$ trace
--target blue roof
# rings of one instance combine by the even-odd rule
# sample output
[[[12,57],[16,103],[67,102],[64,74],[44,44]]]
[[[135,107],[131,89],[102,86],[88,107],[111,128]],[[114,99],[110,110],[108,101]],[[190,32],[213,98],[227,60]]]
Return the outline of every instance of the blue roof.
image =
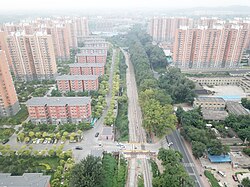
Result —
[[[210,155],[209,153],[208,157],[210,161],[210,162],[215,163],[222,163],[231,162],[231,160],[230,155]]]
[[[241,98],[241,96],[237,95],[225,95],[221,96],[217,96],[223,98],[225,100],[240,100]]]

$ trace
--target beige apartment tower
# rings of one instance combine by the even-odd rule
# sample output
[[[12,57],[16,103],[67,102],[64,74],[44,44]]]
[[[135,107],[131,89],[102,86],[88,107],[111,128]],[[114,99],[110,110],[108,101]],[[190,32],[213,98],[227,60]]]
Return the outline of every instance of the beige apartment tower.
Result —
[[[14,85],[10,72],[9,67],[5,53],[5,51],[1,50],[0,51],[0,117],[5,117],[9,116],[14,115],[18,112],[20,108]]]
[[[182,27],[176,30],[173,51],[173,59],[174,65],[182,69],[187,69],[192,68],[196,69],[209,68],[232,68],[238,66],[246,43],[248,39],[248,30],[238,25],[233,25],[229,27],[219,26],[214,26],[213,28],[209,28],[206,26],[202,26],[195,28]]]
[[[53,43],[51,35],[47,35],[47,33],[38,32],[31,35],[25,35],[27,34],[16,32],[18,33],[13,33],[7,37],[7,43],[12,62],[13,66],[14,73],[19,81],[20,80],[26,81],[39,80],[50,79],[55,77],[57,71],[56,62]]]

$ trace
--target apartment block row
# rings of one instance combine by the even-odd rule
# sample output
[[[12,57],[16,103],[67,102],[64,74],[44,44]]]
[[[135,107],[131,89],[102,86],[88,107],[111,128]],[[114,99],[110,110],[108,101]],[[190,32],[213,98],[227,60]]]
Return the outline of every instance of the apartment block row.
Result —
[[[88,20],[84,17],[56,17],[52,18],[38,18],[32,21],[24,20],[20,21],[20,23],[6,23],[1,26],[1,30],[5,31],[9,34],[16,32],[23,32],[28,35],[34,34],[36,32],[46,32],[51,35],[53,39],[53,43],[55,50],[56,58],[62,60],[68,60],[70,57],[69,48],[77,48],[77,40],[79,36],[79,38],[88,36],[89,34]]]
[[[98,90],[99,86],[98,75],[61,75],[63,76],[58,76],[56,79],[58,90],[62,92],[73,91],[77,92],[90,91],[94,91]]]
[[[196,69],[211,68],[233,68],[239,66],[241,61],[244,50],[250,48],[250,18],[240,19],[239,18],[231,20],[223,20],[216,18],[202,18],[194,19],[183,17],[161,17],[159,18],[152,18],[149,25],[149,33],[155,42],[161,43],[161,46],[165,46],[172,52],[173,56],[172,56],[174,65],[182,69],[188,69],[192,68]]]
[[[91,98],[89,97],[34,97],[27,101],[27,105],[30,119],[32,123],[39,124],[54,124],[75,123],[79,123],[88,120],[90,120],[91,116]]]
[[[226,28],[222,26],[216,26],[212,28],[202,27],[195,29],[191,29],[187,27],[182,27],[176,31],[175,39],[173,49],[173,61],[175,66],[179,67],[183,69],[192,68],[222,68],[226,67],[228,68],[237,67],[239,64],[247,41],[249,36],[249,31],[242,26],[234,26]]]
[[[56,18],[40,18],[30,21],[23,20],[18,23],[5,23],[0,26],[0,42],[1,48],[5,51],[10,68],[17,80],[27,81],[49,79],[55,78],[57,71],[56,60],[65,61],[70,59],[70,49],[77,48],[77,38],[79,37],[83,38],[89,35],[87,18],[81,17],[75,17],[71,18],[65,17],[60,17]]]

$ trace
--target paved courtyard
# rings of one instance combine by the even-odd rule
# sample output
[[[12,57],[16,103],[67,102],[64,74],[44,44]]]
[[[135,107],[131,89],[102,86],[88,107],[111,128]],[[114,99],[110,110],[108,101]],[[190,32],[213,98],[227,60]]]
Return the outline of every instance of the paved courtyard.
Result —
[[[225,97],[226,101],[228,97],[229,101],[231,99],[237,101],[239,101],[241,98],[246,97],[247,94],[244,91],[241,87],[228,85],[229,86],[215,86],[213,87],[203,86],[204,89],[209,90],[213,92],[215,92],[213,96],[218,96]]]

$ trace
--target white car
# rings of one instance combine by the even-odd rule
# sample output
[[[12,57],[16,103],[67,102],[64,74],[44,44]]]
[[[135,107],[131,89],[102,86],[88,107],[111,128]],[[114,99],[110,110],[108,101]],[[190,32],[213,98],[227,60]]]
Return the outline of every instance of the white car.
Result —
[[[173,146],[173,142],[171,142],[168,144],[169,148],[172,144]]]
[[[43,144],[47,144],[48,141],[46,140],[44,140]]]

